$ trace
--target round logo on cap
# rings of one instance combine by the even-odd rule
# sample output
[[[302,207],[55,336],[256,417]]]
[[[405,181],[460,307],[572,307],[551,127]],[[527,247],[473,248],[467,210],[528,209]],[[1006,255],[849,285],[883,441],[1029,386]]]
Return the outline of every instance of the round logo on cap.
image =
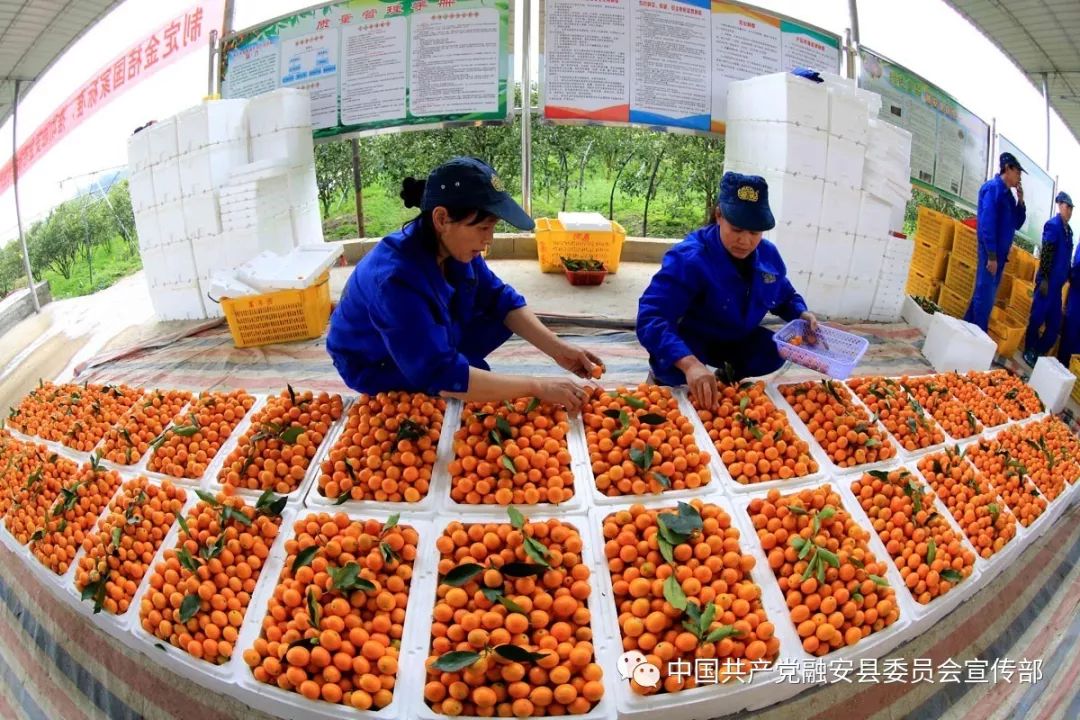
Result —
[[[491,183],[493,187],[496,191],[501,193],[506,192],[506,189],[504,183],[498,175],[493,173],[491,177]]]
[[[737,192],[737,197],[741,200],[749,202],[758,202],[759,198],[759,194],[757,190],[751,186],[745,185],[739,188]]]

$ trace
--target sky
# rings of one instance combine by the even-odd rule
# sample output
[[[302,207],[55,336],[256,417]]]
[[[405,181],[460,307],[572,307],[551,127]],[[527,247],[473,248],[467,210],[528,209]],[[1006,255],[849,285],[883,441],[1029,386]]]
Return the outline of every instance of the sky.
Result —
[[[861,43],[933,82],[988,123],[995,119],[997,130],[1059,179],[1060,189],[1080,194],[1080,145],[1057,115],[1051,111],[1052,158],[1046,168],[1045,108],[1040,91],[992,43],[941,0],[906,0],[902,2],[859,0],[859,18]],[[201,101],[207,90],[207,53],[196,51],[113,100],[56,145],[20,178],[20,200],[24,229],[86,182],[88,174],[126,165],[126,142],[133,129],[149,120],[168,117]],[[20,144],[62,102],[88,78],[86,68],[97,68],[113,59],[127,45],[146,36],[192,4],[194,0],[127,0],[80,39],[25,96],[20,106],[18,130]],[[753,4],[818,26],[841,36],[851,25],[847,0],[757,0]],[[308,6],[296,0],[235,0],[234,28],[244,28]],[[13,193],[10,189],[0,196],[0,246],[17,237]],[[534,82],[538,74],[538,0],[532,3],[532,65]],[[0,128],[0,165],[10,157],[11,119]],[[515,0],[515,49],[521,49],[523,0]],[[515,55],[515,77],[521,78],[521,51]]]

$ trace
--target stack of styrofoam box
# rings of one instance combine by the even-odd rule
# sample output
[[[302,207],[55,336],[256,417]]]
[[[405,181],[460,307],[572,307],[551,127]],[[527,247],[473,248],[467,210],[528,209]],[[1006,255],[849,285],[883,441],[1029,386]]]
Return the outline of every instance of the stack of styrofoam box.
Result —
[[[195,262],[185,229],[185,218],[179,164],[180,155],[175,117],[157,123],[131,137],[129,141],[129,184],[145,275],[153,306],[159,318],[165,320],[198,319],[205,317]]]
[[[868,319],[877,322],[898,322],[901,317],[906,290],[906,278],[914,249],[914,242],[905,236],[890,235],[885,243],[885,252],[877,280],[876,288]]]
[[[221,219],[224,233],[229,237],[230,247],[218,248],[215,264],[218,269],[236,267],[263,251],[270,251],[284,256],[296,246],[290,214],[289,191],[289,167],[287,159],[255,162],[235,168],[228,183],[220,192]]]
[[[221,222],[218,192],[225,186],[233,169],[249,162],[245,121],[247,100],[235,99],[203,103],[177,115],[178,146],[181,154],[179,164],[182,187],[185,234],[191,246],[197,270],[196,276],[207,317],[222,316],[220,308],[208,295],[210,274],[217,268],[221,248],[234,246],[233,240],[224,234]],[[247,258],[259,251],[257,247],[248,248]]]
[[[868,320],[872,313],[890,230],[901,230],[906,199],[901,191],[911,193],[907,177],[911,135],[892,127],[874,130],[882,100],[878,94],[858,89],[853,81],[827,74],[821,84],[785,72],[734,82],[729,87],[725,170],[760,175],[769,183],[770,205],[778,225],[766,235],[776,243],[785,261],[791,281],[815,311],[824,315]],[[906,134],[906,152],[901,142]],[[879,314],[889,311],[886,303]]]
[[[324,242],[315,171],[312,135],[310,97],[307,92],[291,89],[279,89],[250,100],[247,113],[251,162],[283,160],[287,162],[288,206],[295,245],[320,244]]]

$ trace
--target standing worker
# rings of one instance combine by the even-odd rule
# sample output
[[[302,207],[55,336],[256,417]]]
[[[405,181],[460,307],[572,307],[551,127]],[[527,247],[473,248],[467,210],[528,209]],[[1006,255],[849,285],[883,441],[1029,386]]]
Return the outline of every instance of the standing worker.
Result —
[[[701,407],[713,408],[719,400],[717,378],[707,366],[730,365],[737,377],[763,376],[784,365],[773,340],[773,332],[759,325],[768,312],[790,321],[800,317],[808,321],[808,342],[816,342],[818,322],[787,278],[785,265],[776,247],[761,235],[776,226],[769,204],[767,182],[761,177],[728,172],[722,177],[714,216],[715,222],[693,232],[664,255],[662,266],[639,301],[637,336],[649,354],[653,380],[664,385],[686,385]]]
[[[978,326],[985,332],[1016,231],[1025,223],[1026,211],[1020,173],[1025,172],[1013,154],[1004,151],[999,157],[999,173],[982,185],[979,192],[977,218],[978,264],[974,292],[964,320]],[[1017,198],[1013,197],[1011,188],[1016,188]]]
[[[1078,244],[1074,257],[1069,279],[1069,288],[1065,305],[1064,317],[1058,356],[1059,360],[1065,367],[1069,367],[1072,355],[1080,353],[1080,244]]]
[[[1058,338],[1061,328],[1062,314],[1061,297],[1065,282],[1069,279],[1073,250],[1073,235],[1069,224],[1073,210],[1073,204],[1068,194],[1060,192],[1055,199],[1059,213],[1046,222],[1043,230],[1039,269],[1035,276],[1035,290],[1025,344],[1024,359],[1029,366],[1034,366],[1037,358],[1049,352]]]
[[[425,181],[406,178],[400,194],[407,207],[419,207],[421,215],[383,240],[357,265],[332,316],[326,346],[341,377],[351,389],[368,394],[399,390],[478,401],[512,400],[531,395],[576,411],[585,399],[584,387],[571,378],[510,375],[491,372],[484,358],[516,333],[553,359],[558,365],[584,378],[603,367],[598,357],[559,338],[540,323],[522,296],[492,273],[481,254],[493,241],[494,228],[500,219],[524,230],[531,230],[535,223],[509,195],[493,169],[475,158],[455,158],[433,170]]]

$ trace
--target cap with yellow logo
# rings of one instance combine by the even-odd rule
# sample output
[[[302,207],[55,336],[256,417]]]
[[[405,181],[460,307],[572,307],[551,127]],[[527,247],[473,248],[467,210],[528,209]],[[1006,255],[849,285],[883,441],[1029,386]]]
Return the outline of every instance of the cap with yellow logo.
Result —
[[[764,177],[728,172],[722,177],[718,195],[718,205],[724,217],[735,227],[756,232],[761,232],[772,229],[776,223],[768,203],[768,187]]]
[[[473,208],[485,210],[514,226],[523,230],[532,230],[535,226],[534,221],[507,192],[504,183],[491,167],[479,159],[468,157],[456,157],[434,169],[427,178],[421,203],[421,210],[429,211],[439,206],[450,208]]]

